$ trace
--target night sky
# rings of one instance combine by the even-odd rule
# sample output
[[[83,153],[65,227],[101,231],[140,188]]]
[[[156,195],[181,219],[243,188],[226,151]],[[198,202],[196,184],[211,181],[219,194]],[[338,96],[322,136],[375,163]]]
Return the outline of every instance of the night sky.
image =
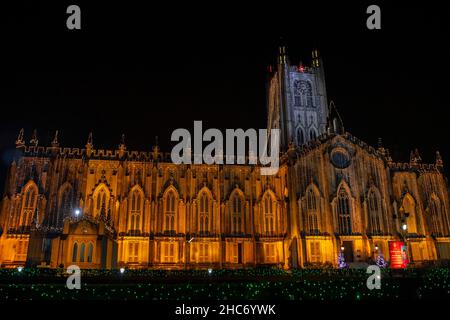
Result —
[[[449,11],[426,2],[419,6],[406,2],[396,7],[379,2],[335,4],[297,1],[295,6],[279,1],[251,7],[234,6],[218,2],[207,6],[171,3],[164,7],[143,7],[122,3],[98,6],[78,1],[40,5],[23,3],[2,12],[2,54],[0,74],[3,79],[0,89],[0,186],[2,190],[6,169],[9,163],[18,131],[23,127],[28,141],[33,128],[37,128],[40,145],[48,145],[58,128],[62,147],[84,147],[89,132],[93,131],[95,148],[116,148],[124,132],[128,150],[150,150],[157,135],[161,149],[169,152],[174,144],[169,140],[172,130],[182,127],[193,131],[193,120],[203,120],[203,128],[264,128],[266,124],[266,89],[267,67],[275,62],[277,46],[283,44],[287,46],[291,62],[309,64],[311,49],[317,46],[324,60],[328,97],[336,103],[347,131],[374,146],[380,136],[396,161],[408,161],[410,149],[418,147],[425,162],[434,162],[435,150],[440,149],[447,167],[449,160],[448,139],[450,132],[448,116],[448,93],[450,21]],[[379,4],[382,12],[382,30],[367,30],[366,25],[366,7],[374,3]],[[79,31],[66,29],[66,9],[69,4],[80,4],[82,15],[82,27]]]

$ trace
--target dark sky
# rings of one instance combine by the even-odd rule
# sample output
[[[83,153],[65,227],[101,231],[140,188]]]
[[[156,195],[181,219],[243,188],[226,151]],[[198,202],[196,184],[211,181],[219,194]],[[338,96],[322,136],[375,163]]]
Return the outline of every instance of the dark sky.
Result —
[[[334,100],[343,118],[346,130],[372,145],[376,145],[377,137],[382,137],[386,147],[390,148],[395,160],[408,160],[410,148],[418,147],[424,160],[434,162],[434,151],[439,149],[449,164],[448,90],[450,22],[449,11],[427,1],[419,6],[406,2],[394,7],[381,2],[327,4],[316,1],[295,1],[296,5],[279,1],[251,7],[232,6],[225,2],[213,2],[209,5],[180,4],[170,3],[165,7],[130,5],[125,2],[98,6],[78,1],[67,3],[44,4],[23,2],[2,12],[2,53],[0,74],[3,79],[0,89],[0,152],[1,158],[0,175],[1,187],[17,133],[21,127],[25,128],[27,141],[33,128],[37,128],[41,145],[48,144],[55,130],[59,128],[61,145],[67,147],[84,147],[89,131],[94,132],[94,143],[96,148],[115,148],[124,132],[129,149],[150,150],[156,135],[162,148],[169,151],[173,144],[169,141],[171,132],[180,127],[192,130],[193,120],[203,120],[204,127],[229,128],[264,128],[266,119],[266,88],[267,66],[275,62],[277,45],[281,42],[287,46],[292,61],[309,63],[311,48],[318,47],[324,60],[329,100]],[[71,31],[66,28],[66,9],[68,4],[79,4],[82,12],[82,30]],[[366,7],[373,3],[380,4],[382,15],[382,30],[366,29]]]

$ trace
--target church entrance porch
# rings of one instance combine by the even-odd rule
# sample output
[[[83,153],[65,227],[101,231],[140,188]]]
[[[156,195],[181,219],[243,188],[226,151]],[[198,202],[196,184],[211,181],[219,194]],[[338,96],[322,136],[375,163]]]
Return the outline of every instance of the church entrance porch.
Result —
[[[347,264],[355,264],[366,263],[368,258],[368,254],[365,243],[367,242],[363,237],[358,235],[359,236],[340,236],[338,240],[338,252],[341,252]],[[338,256],[336,252],[336,260]]]
[[[347,263],[351,263],[354,262],[353,245],[353,241],[343,241],[343,243],[341,247],[342,253],[343,251],[344,258]]]
[[[223,244],[224,247],[222,261],[223,267],[230,268],[242,268],[246,266],[254,266],[254,245],[252,240],[248,238],[240,237],[229,237],[224,239]]]

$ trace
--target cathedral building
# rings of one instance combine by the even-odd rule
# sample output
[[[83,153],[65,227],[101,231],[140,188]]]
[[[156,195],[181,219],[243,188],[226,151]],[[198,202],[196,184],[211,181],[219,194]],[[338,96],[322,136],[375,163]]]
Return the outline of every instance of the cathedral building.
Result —
[[[372,147],[347,132],[334,104],[328,102],[323,64],[317,50],[313,50],[311,67],[291,65],[284,47],[280,47],[278,56],[277,67],[271,71],[268,87],[268,129],[280,129],[281,146],[280,167],[275,175],[260,175],[260,165],[172,164],[169,153],[162,153],[156,145],[150,152],[128,151],[123,138],[116,150],[95,149],[91,133],[84,149],[60,147],[57,132],[51,146],[40,146],[35,133],[27,144],[22,129],[16,141],[16,155],[10,166],[0,209],[0,267],[26,266],[65,267],[75,264],[83,268],[154,268],[177,269],[212,268],[237,268],[272,265],[287,269],[326,264],[337,267],[338,255],[344,256],[346,263],[369,263],[381,254],[389,261],[389,241],[406,241],[409,261],[417,265],[450,258],[449,194],[441,157],[437,152],[435,164],[423,164],[417,150],[412,152],[409,163],[395,162],[383,146]]]

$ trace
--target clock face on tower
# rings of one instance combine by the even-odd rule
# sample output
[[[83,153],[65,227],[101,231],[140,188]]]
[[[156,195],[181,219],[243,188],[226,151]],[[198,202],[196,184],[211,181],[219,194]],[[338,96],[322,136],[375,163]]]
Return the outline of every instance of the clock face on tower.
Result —
[[[339,169],[343,169],[347,168],[350,164],[351,162],[350,157],[348,153],[345,149],[341,148],[336,148],[334,149],[333,149],[330,156],[330,160],[334,167],[338,168]]]

